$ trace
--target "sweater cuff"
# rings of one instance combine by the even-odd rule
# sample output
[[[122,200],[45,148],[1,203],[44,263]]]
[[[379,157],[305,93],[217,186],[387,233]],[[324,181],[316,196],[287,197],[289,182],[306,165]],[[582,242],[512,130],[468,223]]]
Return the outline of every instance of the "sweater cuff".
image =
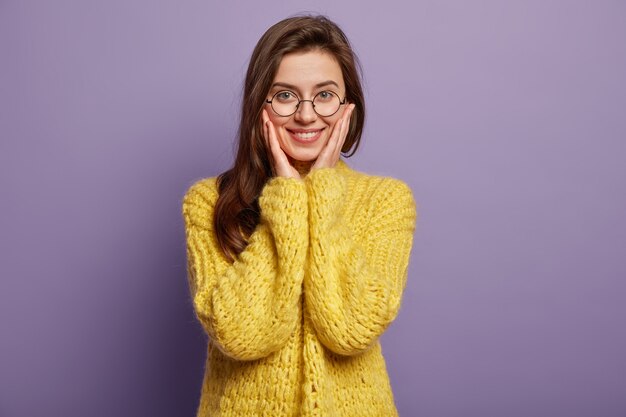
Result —
[[[266,184],[263,189],[259,198],[259,206],[261,210],[260,216],[262,221],[266,222],[273,228],[278,225],[285,226],[292,224],[297,224],[306,219],[308,209],[306,188],[304,182],[300,179],[280,177],[272,177]]]
[[[331,168],[322,168],[314,170],[305,177],[305,181],[308,190],[310,210],[312,215],[317,215],[326,218],[336,215],[346,191],[346,181],[344,177],[336,167]]]

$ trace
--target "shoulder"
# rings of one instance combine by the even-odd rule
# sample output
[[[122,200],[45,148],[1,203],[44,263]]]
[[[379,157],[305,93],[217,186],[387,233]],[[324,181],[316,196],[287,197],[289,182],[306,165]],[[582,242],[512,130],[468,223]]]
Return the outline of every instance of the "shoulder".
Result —
[[[351,168],[343,161],[340,168],[347,180],[352,192],[358,195],[363,195],[377,204],[386,203],[393,205],[397,203],[411,205],[415,206],[412,190],[408,184],[402,180],[390,176],[374,175],[362,172]]]
[[[213,209],[219,195],[216,176],[197,180],[188,187],[182,199],[182,211],[187,226],[195,225],[205,228],[211,228],[212,217]]]
[[[202,206],[208,203],[214,203],[218,196],[217,177],[212,177],[208,178],[204,178],[194,181],[187,189],[183,197],[183,206],[192,205]]]

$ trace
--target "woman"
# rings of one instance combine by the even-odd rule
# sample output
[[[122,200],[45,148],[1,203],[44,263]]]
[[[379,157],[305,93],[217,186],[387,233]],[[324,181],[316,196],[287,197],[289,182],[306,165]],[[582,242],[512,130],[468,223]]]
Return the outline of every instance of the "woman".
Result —
[[[259,41],[251,57],[245,81],[237,158],[232,168],[216,178],[200,179],[189,188],[182,203],[186,230],[189,283],[196,315],[209,337],[207,357],[198,416],[392,416],[397,414],[378,338],[397,315],[405,282],[417,211],[409,188],[401,180],[371,176],[352,170],[340,157],[340,153],[355,152],[361,137],[365,111],[356,59],[344,33],[332,22],[322,16],[303,16],[286,19],[272,26]]]

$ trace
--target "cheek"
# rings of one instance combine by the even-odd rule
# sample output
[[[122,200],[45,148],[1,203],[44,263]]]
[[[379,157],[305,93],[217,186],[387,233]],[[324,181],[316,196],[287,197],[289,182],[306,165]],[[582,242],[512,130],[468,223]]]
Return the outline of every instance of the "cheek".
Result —
[[[339,111],[337,114],[329,118],[326,118],[325,121],[329,128],[329,132],[332,132],[335,127],[336,126],[338,121],[341,119],[341,115],[339,115]]]
[[[279,128],[283,126],[288,118],[286,118],[278,116],[270,109],[268,112],[268,116],[273,125],[278,129]]]

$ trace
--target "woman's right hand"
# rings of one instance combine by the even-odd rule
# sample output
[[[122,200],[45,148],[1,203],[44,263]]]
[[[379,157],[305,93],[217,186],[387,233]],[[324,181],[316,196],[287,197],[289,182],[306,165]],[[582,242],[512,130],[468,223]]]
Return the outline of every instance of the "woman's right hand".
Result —
[[[271,162],[275,175],[283,177],[300,179],[301,178],[299,173],[290,163],[285,153],[281,148],[277,138],[276,130],[273,124],[270,120],[266,110],[264,108],[262,113],[263,127],[263,132],[266,143],[271,152]]]

